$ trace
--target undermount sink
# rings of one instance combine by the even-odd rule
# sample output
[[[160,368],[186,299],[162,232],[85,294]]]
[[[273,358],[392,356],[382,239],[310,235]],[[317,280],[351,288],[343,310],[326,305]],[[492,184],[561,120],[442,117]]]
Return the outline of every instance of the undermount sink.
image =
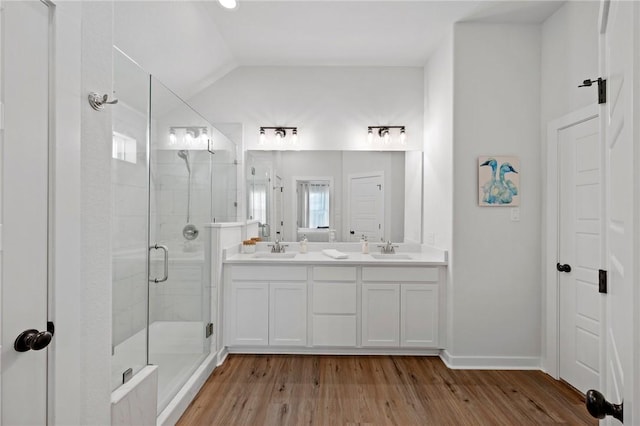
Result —
[[[256,258],[291,258],[295,257],[297,253],[293,252],[294,253],[278,253],[266,252],[262,252],[260,253],[255,253],[253,257]]]
[[[375,254],[371,254],[371,257],[378,259],[399,260],[410,260],[413,258],[412,257],[406,254],[401,254],[391,253],[387,254],[377,253],[373,253]]]

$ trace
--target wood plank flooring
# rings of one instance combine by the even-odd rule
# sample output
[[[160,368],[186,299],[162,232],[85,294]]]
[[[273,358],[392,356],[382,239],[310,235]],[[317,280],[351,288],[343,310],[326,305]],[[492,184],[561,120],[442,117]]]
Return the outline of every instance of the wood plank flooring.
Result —
[[[358,356],[230,355],[224,364],[215,370],[180,420],[177,425],[353,425],[360,424],[383,425],[528,425],[551,424],[596,425],[597,421],[588,415],[581,395],[568,386],[538,371],[503,371],[449,370],[438,357]]]

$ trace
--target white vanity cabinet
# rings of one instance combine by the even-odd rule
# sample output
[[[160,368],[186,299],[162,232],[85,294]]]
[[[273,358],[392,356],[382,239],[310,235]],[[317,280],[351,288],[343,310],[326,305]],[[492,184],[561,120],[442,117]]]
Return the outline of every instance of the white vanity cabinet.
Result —
[[[438,284],[439,280],[439,269],[426,267],[362,267],[362,347],[371,347],[438,348],[439,307]]]
[[[270,282],[269,287],[269,345],[284,346],[306,346],[307,342],[307,281],[303,282]]]
[[[367,261],[342,264],[321,258],[314,262],[294,261],[229,263],[225,265],[224,304],[223,310],[224,342],[231,353],[254,353],[433,354],[443,347],[442,331],[445,326],[444,306],[446,306],[444,282],[444,269],[442,265],[422,265]]]
[[[269,312],[269,282],[253,281],[247,282],[234,282],[230,287],[230,295],[228,309],[225,317],[227,328],[228,344],[236,346],[263,346],[268,345],[269,339],[269,330],[268,326]]]
[[[302,266],[298,267],[274,266],[257,266],[233,265],[230,272],[230,278],[226,283],[225,296],[226,302],[225,317],[225,341],[227,346],[307,346],[307,268]]]
[[[355,266],[347,267],[316,266],[312,268],[312,307],[313,311],[312,322],[312,342],[313,346],[321,347],[325,346],[334,347],[355,347],[357,343],[357,271]]]

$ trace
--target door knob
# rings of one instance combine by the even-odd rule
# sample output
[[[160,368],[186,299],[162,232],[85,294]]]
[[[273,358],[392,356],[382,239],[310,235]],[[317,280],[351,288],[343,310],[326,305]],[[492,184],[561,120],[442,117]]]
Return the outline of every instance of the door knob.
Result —
[[[623,403],[619,404],[613,404],[607,401],[601,393],[595,390],[590,390],[586,392],[585,403],[587,409],[592,416],[599,419],[603,419],[608,415],[612,416],[621,422],[623,422]]]
[[[52,339],[54,333],[53,322],[48,322],[46,331],[39,331],[35,329],[29,329],[22,332],[16,339],[14,343],[14,349],[18,352],[26,352],[30,350],[41,350],[48,346]]]
[[[563,264],[557,263],[556,267],[559,272],[564,272],[568,273],[571,272],[571,266],[568,264]]]

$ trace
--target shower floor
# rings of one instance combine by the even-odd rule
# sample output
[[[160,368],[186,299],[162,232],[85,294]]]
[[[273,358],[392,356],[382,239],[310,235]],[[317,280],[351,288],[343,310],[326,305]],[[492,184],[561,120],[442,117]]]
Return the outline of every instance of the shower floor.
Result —
[[[158,413],[164,409],[209,353],[205,349],[204,330],[203,322],[175,321],[154,321],[149,328],[149,355],[148,364],[158,365]],[[142,330],[114,348],[113,365],[114,376],[111,382],[119,383],[121,371],[126,368],[128,359],[134,366],[147,360],[140,360],[142,349],[146,340],[146,330]],[[131,358],[134,354],[138,357]]]

